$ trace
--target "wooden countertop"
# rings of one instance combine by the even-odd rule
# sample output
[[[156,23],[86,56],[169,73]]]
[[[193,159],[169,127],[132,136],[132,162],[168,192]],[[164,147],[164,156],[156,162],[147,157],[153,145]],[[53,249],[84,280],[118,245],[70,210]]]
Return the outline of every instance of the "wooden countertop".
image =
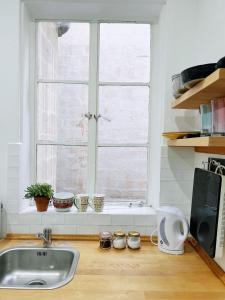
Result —
[[[129,249],[121,250],[109,249],[111,250],[99,250],[97,241],[58,241],[53,243],[55,246],[65,244],[63,245],[77,248],[80,252],[80,258],[76,274],[73,280],[68,284],[62,288],[51,290],[14,290],[0,289],[0,300],[108,300],[157,300],[161,299],[166,300],[173,300],[177,299],[182,300],[208,300],[225,299],[225,286],[212,272],[191,246],[187,244],[185,254],[178,256],[165,254],[158,251],[156,247],[147,242],[143,243],[141,250],[133,251]],[[27,245],[31,246],[38,245],[40,242],[34,241],[4,240],[0,242],[0,249],[21,245]]]

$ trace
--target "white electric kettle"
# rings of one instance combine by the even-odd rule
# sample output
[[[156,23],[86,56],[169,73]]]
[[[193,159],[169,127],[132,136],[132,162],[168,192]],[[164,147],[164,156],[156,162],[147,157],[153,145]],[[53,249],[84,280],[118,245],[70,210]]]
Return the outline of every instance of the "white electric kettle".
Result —
[[[158,242],[158,248],[160,251],[172,254],[184,254],[184,242],[187,237],[189,230],[189,225],[187,220],[181,210],[175,207],[164,206],[156,209],[157,215],[157,220]]]

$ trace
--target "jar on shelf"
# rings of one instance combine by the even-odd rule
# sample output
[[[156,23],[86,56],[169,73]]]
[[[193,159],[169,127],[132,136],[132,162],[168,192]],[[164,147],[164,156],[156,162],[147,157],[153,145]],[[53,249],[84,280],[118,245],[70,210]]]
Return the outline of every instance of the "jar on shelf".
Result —
[[[115,233],[114,231],[113,238],[113,247],[116,249],[122,249],[126,248],[126,234],[122,231],[116,231]]]
[[[212,135],[219,135],[224,136],[225,134],[225,97],[221,98],[216,98],[212,100],[211,99],[212,109]]]
[[[127,244],[130,249],[138,249],[142,246],[141,245],[140,233],[136,231],[130,231],[128,234],[127,240]]]
[[[201,126],[201,136],[210,136],[212,132],[212,113],[211,104],[201,104],[200,106]]]
[[[112,245],[112,234],[110,232],[104,231],[106,232],[101,232],[99,235],[100,248],[103,249],[110,249]]]

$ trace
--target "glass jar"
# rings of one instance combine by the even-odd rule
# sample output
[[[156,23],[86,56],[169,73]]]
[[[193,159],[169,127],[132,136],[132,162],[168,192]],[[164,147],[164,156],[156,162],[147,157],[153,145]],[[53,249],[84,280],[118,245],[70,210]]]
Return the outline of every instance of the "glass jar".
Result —
[[[212,134],[215,135],[225,135],[225,97],[221,98],[216,98],[211,101],[212,107]]]
[[[212,115],[211,104],[201,104],[200,107],[201,125],[201,136],[210,136],[212,131]]]
[[[115,233],[114,231],[113,238],[113,247],[116,249],[122,249],[126,248],[126,236],[124,232],[122,231],[116,231]]]
[[[142,246],[141,245],[140,233],[135,231],[131,231],[128,233],[127,244],[130,249],[138,249]]]
[[[102,232],[99,234],[100,248],[103,249],[110,249],[112,245],[112,234],[109,232]]]

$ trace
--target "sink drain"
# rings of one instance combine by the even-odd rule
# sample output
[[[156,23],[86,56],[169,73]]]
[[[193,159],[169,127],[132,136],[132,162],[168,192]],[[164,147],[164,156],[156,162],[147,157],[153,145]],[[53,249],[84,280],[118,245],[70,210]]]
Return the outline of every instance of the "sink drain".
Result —
[[[47,282],[43,280],[39,279],[35,279],[33,280],[32,280],[26,283],[27,286],[40,286],[47,285]]]

